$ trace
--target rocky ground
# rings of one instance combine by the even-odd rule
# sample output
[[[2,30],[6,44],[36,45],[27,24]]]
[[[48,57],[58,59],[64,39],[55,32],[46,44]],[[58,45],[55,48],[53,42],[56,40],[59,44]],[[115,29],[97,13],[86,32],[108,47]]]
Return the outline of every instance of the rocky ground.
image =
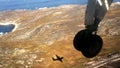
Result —
[[[108,64],[109,60],[113,59],[118,60],[112,63],[120,63],[119,60],[120,44],[120,4],[113,4],[110,9],[107,13],[104,19],[101,23],[98,30],[98,34],[103,38],[104,44],[102,50],[99,55],[93,58],[86,58],[78,51],[74,48],[73,43],[73,39],[76,33],[81,30],[84,29],[84,18],[86,5],[66,5],[52,8],[33,10],[20,10],[8,11],[0,12],[0,22],[3,23],[8,23],[13,24],[17,27],[11,32],[0,36],[0,68],[91,68],[89,67],[93,65],[93,66],[92,68],[96,67],[94,65],[97,61],[100,65],[102,60],[102,62],[104,62],[102,66],[98,66],[101,68],[105,68],[106,65],[110,66],[113,64]],[[56,54],[62,57],[64,57],[63,62],[55,61],[52,60],[52,57],[55,57]],[[113,56],[116,56],[117,53],[117,59]],[[118,68],[120,67],[119,65],[118,65],[117,64]],[[113,68],[115,68],[114,65]]]

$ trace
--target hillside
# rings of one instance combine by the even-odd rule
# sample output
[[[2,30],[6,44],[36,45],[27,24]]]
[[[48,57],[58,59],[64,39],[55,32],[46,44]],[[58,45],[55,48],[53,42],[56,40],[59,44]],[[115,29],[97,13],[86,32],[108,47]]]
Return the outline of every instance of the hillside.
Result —
[[[16,10],[0,12],[0,22],[3,23],[8,23],[13,24],[15,25],[15,29],[13,31],[6,34],[0,36],[0,68],[85,68],[86,64],[91,61],[94,61],[96,58],[105,56],[105,57],[112,53],[115,53],[120,51],[120,4],[113,4],[110,9],[107,13],[104,19],[101,23],[98,30],[98,35],[100,35],[103,39],[104,43],[103,48],[101,52],[97,57],[90,59],[86,58],[78,51],[73,47],[73,39],[76,33],[81,30],[84,29],[84,18],[86,5],[65,5],[57,7],[49,8],[45,9],[29,10]],[[51,57],[55,57],[56,54],[62,57],[64,57],[63,59],[63,63],[62,63],[58,61],[53,61]]]

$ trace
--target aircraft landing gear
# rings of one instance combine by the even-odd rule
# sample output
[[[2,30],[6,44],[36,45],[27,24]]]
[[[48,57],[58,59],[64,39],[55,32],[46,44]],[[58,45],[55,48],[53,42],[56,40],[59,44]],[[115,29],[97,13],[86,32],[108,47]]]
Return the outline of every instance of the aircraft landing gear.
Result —
[[[94,57],[99,53],[102,48],[103,44],[103,41],[101,37],[95,34],[93,34],[87,30],[83,30],[79,32],[75,35],[73,42],[74,46],[77,50],[82,52],[82,53],[85,57],[90,58]]]

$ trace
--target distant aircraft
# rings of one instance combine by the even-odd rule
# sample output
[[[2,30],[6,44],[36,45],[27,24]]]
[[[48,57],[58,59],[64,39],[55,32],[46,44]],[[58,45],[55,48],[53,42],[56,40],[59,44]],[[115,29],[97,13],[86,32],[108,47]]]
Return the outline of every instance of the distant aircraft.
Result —
[[[65,57],[61,57],[57,55],[56,54],[56,58],[54,58],[52,57],[53,62],[54,61],[58,61],[63,62],[62,59]]]

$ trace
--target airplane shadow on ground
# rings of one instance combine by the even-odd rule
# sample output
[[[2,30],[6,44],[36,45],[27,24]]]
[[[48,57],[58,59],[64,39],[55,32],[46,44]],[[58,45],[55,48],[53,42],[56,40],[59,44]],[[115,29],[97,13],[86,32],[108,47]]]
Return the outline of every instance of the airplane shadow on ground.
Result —
[[[57,55],[56,54],[56,58],[52,57],[53,62],[54,61],[58,61],[63,62],[63,60],[61,60],[65,57],[61,57]]]

